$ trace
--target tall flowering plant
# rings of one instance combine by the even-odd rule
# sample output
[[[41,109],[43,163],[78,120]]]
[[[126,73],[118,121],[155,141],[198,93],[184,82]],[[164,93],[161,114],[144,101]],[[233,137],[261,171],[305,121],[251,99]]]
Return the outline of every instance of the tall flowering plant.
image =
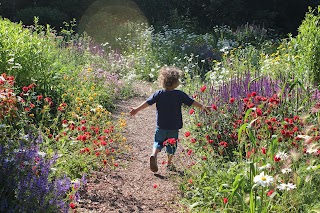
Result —
[[[34,117],[31,114],[31,108],[35,108],[35,104],[25,99],[23,94],[32,89],[33,85],[21,88],[23,91],[18,96],[14,87],[14,77],[3,74],[0,77],[0,126],[1,130],[0,139],[0,176],[1,180],[0,187],[0,212],[15,212],[19,211],[28,212],[60,211],[68,212],[68,203],[65,202],[66,195],[72,191],[70,188],[70,179],[67,177],[57,177],[52,180],[51,174],[51,170],[58,156],[51,158],[47,156],[46,150],[43,149],[43,133],[31,123]]]
[[[311,196],[316,200],[319,196],[314,196],[319,179],[317,175],[320,149],[319,148],[319,99],[315,98],[319,93],[318,89],[307,90],[297,84],[288,85],[277,81],[278,89],[269,94],[264,90],[252,91],[248,85],[243,96],[231,96],[230,90],[222,93],[216,92],[222,90],[210,90],[212,96],[204,94],[201,90],[198,96],[203,102],[212,104],[212,112],[208,114],[191,112],[194,123],[186,135],[187,144],[194,154],[192,155],[196,160],[198,170],[192,172],[192,184],[188,184],[188,193],[195,194],[193,189],[202,188],[202,194],[207,196],[194,196],[190,200],[204,203],[203,208],[211,209],[212,212],[223,209],[227,210],[236,209],[243,211],[257,212],[274,211],[284,211],[288,208],[303,211],[312,209],[312,202],[304,198]],[[300,106],[296,107],[296,97],[300,100]],[[205,197],[212,197],[212,202]],[[236,85],[228,87],[234,89]],[[228,97],[223,96],[228,93]],[[211,100],[220,100],[215,102]]]

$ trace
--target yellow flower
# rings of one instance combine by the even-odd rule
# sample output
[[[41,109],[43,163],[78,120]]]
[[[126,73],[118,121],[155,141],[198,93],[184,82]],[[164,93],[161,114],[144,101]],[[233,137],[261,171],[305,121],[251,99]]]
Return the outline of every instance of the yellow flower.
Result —
[[[30,117],[34,117],[34,114],[29,114]]]
[[[93,97],[89,97],[89,100],[92,101],[95,99]]]
[[[90,67],[87,69],[87,72],[92,72],[93,69]]]

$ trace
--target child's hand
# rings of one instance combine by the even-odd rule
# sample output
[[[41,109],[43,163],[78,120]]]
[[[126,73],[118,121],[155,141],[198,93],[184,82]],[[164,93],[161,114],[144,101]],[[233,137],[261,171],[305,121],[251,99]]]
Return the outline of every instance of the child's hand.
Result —
[[[206,112],[207,113],[209,113],[212,109],[212,107],[210,106],[202,106],[202,110]]]
[[[136,109],[132,108],[130,111],[130,115],[132,116],[136,115],[138,111]]]

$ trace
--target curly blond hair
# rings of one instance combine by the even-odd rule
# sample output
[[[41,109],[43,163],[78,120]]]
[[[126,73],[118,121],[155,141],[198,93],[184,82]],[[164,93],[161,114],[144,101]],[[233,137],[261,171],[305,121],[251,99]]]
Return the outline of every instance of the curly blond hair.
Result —
[[[164,87],[163,88],[167,89],[171,88],[172,89],[178,86],[180,82],[179,81],[179,80],[182,75],[182,71],[179,69],[175,67],[171,66],[163,66],[159,71],[159,76],[158,78],[160,86]]]

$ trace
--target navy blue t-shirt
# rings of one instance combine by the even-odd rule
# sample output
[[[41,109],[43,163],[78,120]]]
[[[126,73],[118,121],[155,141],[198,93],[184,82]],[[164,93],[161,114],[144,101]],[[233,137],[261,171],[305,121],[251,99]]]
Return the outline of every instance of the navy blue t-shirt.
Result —
[[[181,109],[182,104],[185,104],[189,106],[193,105],[194,99],[182,91],[178,90],[162,90],[157,91],[146,100],[149,105],[156,103],[157,113],[157,127],[161,129],[170,130],[176,130],[181,129],[183,125]]]

